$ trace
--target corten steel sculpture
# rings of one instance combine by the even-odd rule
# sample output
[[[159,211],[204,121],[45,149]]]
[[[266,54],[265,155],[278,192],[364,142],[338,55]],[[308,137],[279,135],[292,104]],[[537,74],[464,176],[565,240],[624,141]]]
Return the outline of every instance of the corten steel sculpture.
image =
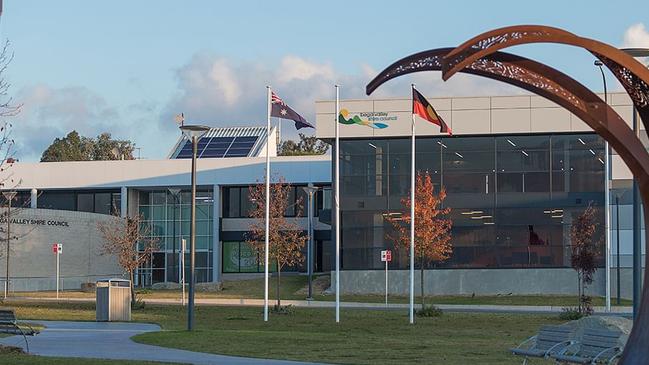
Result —
[[[645,205],[645,224],[649,226],[649,155],[638,138],[617,113],[591,91],[568,76],[543,64],[524,58],[490,49],[490,45],[500,45],[510,39],[517,44],[525,43],[519,39],[529,36],[533,43],[544,37],[571,38],[573,42],[583,44],[615,73],[629,93],[638,110],[644,110],[645,116],[649,117],[649,100],[647,96],[648,72],[641,64],[617,49],[599,42],[585,39],[555,28],[527,26],[506,28],[510,33],[494,31],[477,37],[478,41],[465,43],[466,50],[445,48],[423,52],[406,57],[392,64],[369,83],[366,90],[368,95],[383,83],[395,77],[414,72],[445,69],[452,70],[444,79],[456,72],[464,72],[499,80],[520,87],[551,100],[569,110],[589,125],[615,149],[636,177]],[[649,315],[646,305],[649,305],[649,291],[645,286],[638,316],[621,360],[620,364],[639,364],[649,359]],[[647,124],[649,118],[644,118],[643,123]],[[572,44],[566,40],[560,43]],[[490,51],[480,53],[486,48]],[[502,33],[510,34],[503,37]],[[458,61],[453,61],[455,55]]]

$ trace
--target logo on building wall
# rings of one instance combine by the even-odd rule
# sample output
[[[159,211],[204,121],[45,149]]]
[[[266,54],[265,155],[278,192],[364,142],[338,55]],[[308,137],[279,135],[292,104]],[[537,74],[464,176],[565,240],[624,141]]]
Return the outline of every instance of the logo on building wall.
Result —
[[[382,122],[397,120],[397,116],[391,116],[386,112],[362,112],[355,115],[352,117],[347,109],[341,109],[338,118],[339,123],[349,125],[355,124],[369,127],[375,129],[383,129],[388,127],[388,124]]]

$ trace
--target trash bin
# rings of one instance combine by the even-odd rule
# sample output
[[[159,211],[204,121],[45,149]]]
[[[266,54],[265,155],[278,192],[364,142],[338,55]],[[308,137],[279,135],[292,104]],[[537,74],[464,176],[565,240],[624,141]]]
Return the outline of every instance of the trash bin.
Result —
[[[105,279],[96,281],[96,321],[131,321],[131,308],[130,304],[131,300],[130,281],[122,279]]]

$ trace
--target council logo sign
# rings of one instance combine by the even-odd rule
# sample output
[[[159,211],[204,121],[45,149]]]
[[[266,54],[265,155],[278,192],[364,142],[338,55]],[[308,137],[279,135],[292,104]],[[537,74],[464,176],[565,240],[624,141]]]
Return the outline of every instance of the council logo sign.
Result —
[[[357,125],[366,126],[375,129],[383,129],[388,127],[389,125],[382,122],[395,120],[398,118],[395,116],[391,116],[386,112],[362,112],[353,116],[352,117],[347,109],[341,109],[338,118],[339,123],[349,125],[355,124]]]

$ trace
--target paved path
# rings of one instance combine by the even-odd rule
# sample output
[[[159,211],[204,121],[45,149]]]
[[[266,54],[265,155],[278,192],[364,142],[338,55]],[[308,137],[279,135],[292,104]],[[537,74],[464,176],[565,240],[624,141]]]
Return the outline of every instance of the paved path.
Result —
[[[46,321],[33,321],[47,327],[41,333],[33,337],[27,337],[32,354],[44,356],[91,358],[171,362],[186,364],[247,365],[299,365],[308,363],[227,356],[201,353],[160,347],[136,343],[129,339],[133,336],[145,332],[159,331],[161,327],[151,324],[131,323]],[[25,347],[22,337],[13,336],[0,339],[0,344]]]
[[[454,304],[440,304],[436,306],[446,311],[453,312],[478,312],[501,313],[559,313],[563,310],[564,306],[542,306],[520,305],[476,305]],[[214,306],[263,306],[263,299],[231,298],[198,298],[194,300],[197,305]],[[387,306],[383,303],[375,303],[341,302],[341,308],[350,308],[380,310],[408,309],[409,305],[404,303],[392,303]],[[283,305],[292,305],[296,307],[329,308],[335,308],[335,302],[331,301],[282,300]],[[60,299],[40,297],[13,297],[9,300],[22,301],[27,301],[82,302],[95,302],[95,298],[70,298]],[[148,298],[143,300],[149,304],[180,305],[180,299],[160,298]],[[611,306],[611,315],[632,315],[632,307],[628,306]],[[600,306],[593,307],[596,314],[607,314],[604,307]],[[417,303],[415,307],[420,307]]]

